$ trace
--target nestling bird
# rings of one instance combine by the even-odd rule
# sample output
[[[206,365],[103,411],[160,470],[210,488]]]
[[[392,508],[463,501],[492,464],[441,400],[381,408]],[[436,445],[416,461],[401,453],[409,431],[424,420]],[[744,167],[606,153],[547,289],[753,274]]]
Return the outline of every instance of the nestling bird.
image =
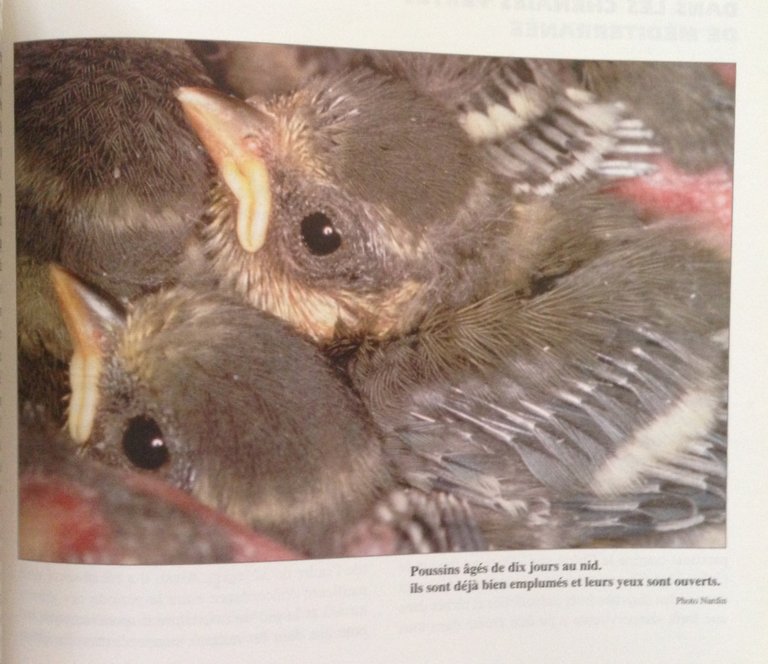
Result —
[[[545,194],[615,163],[607,157],[614,150],[645,154],[645,144],[627,144],[621,134],[626,128],[633,138],[648,138],[634,123],[624,128],[620,106],[594,103],[586,92],[556,94],[546,70],[534,62],[454,58],[403,58],[383,59],[376,70],[363,67],[317,79],[296,92],[264,104],[246,104],[209,90],[182,89],[178,94],[188,118],[218,166],[223,178],[213,196],[206,249],[215,271],[230,286],[320,341],[334,338],[334,326],[384,335],[391,327],[410,328],[408,309],[420,310],[417,280],[428,279],[435,262],[461,270],[472,265],[462,254],[489,252],[483,243],[495,243],[493,226],[502,227],[512,192]],[[422,272],[413,281],[391,271],[388,253],[412,264],[408,269]],[[396,284],[380,297],[368,284],[391,273]],[[464,217],[473,218],[473,229],[458,242],[452,224],[468,226]],[[623,161],[623,175],[644,173],[644,163]],[[500,205],[499,219],[475,211]],[[410,76],[381,73],[385,66]],[[406,223],[395,224],[390,217],[399,217]],[[463,302],[467,294],[455,294]]]
[[[74,348],[70,369],[69,434],[90,457],[119,468],[143,470],[193,494],[201,502],[303,553],[315,556],[345,554],[349,548],[365,553],[367,546],[390,546],[389,552],[438,547],[448,549],[476,544],[477,533],[460,501],[438,496],[407,495],[398,490],[378,432],[353,391],[312,344],[291,332],[283,322],[216,291],[197,291],[181,286],[141,298],[132,304],[127,314],[58,266],[53,269],[54,282]],[[379,536],[388,542],[370,543]]]
[[[118,296],[130,296],[165,283],[182,256],[203,207],[208,162],[194,135],[188,130],[172,94],[177,86],[211,84],[202,66],[183,42],[148,40],[114,40],[95,39],[19,43],[15,50],[16,173],[17,183],[17,232],[19,252],[43,262],[54,261]]]
[[[567,546],[607,540],[671,544],[676,534],[711,522],[719,533],[725,509],[725,379],[729,273],[725,262],[677,222],[645,225],[618,200],[556,178],[581,160],[566,132],[552,133],[549,121],[495,143],[468,130],[469,119],[420,83],[424,77],[379,67],[329,75],[272,101],[245,103],[207,91],[184,89],[178,94],[186,113],[222,174],[211,205],[206,250],[224,286],[311,336],[344,366],[381,428],[399,442],[391,450],[403,478],[424,490],[441,489],[466,497],[477,507],[491,545],[508,547]],[[506,169],[498,151],[523,157],[521,170]],[[551,157],[549,175],[541,164]]]
[[[48,285],[48,262],[53,260],[119,298],[129,298],[175,280],[180,263],[194,255],[195,229],[202,211],[210,165],[194,134],[188,129],[172,93],[180,84],[210,85],[204,69],[185,44],[178,41],[91,39],[19,43],[15,51],[16,226],[19,261],[18,282],[20,359],[24,397],[58,411],[61,394],[55,391],[57,367],[72,352]]]

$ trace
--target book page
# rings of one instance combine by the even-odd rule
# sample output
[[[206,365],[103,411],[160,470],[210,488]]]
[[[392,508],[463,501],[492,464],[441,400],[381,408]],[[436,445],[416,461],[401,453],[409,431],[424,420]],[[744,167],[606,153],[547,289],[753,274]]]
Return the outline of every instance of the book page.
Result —
[[[645,661],[760,662],[768,648],[768,583],[765,579],[768,488],[764,480],[768,456],[762,433],[768,424],[762,397],[768,393],[768,358],[765,351],[768,230],[762,220],[765,178],[768,174],[764,111],[768,98],[768,67],[762,55],[768,12],[756,3],[732,0],[403,0],[386,4],[337,0],[320,4],[295,0],[273,6],[237,0],[225,3],[81,1],[52,6],[39,0],[6,1],[3,9],[2,320],[3,660],[6,664],[43,662],[396,661],[496,662],[501,661],[583,662]],[[36,39],[135,37],[236,41],[510,57],[736,63],[736,80],[730,347],[729,354],[727,545],[660,548],[542,548],[209,565],[98,565],[47,563],[18,558],[15,239],[13,71],[13,43]]]

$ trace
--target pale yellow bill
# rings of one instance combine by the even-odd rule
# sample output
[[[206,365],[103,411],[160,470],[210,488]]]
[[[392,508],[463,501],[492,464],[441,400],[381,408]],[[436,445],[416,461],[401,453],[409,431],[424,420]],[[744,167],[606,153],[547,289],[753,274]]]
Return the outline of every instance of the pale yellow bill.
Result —
[[[59,267],[52,265],[51,270],[52,279],[66,326],[70,335],[74,350],[69,369],[71,394],[68,413],[68,427],[70,435],[75,442],[82,444],[88,440],[92,432],[97,410],[99,397],[99,383],[103,361],[103,352],[98,342],[101,332],[79,291],[77,280]]]
[[[271,210],[271,193],[268,169],[264,161],[254,148],[253,136],[259,129],[263,121],[261,113],[241,100],[226,96],[209,89],[182,87],[175,92],[182,106],[187,119],[217,166],[225,182],[238,201],[236,231],[239,242],[245,251],[255,253],[264,245],[268,229]]]

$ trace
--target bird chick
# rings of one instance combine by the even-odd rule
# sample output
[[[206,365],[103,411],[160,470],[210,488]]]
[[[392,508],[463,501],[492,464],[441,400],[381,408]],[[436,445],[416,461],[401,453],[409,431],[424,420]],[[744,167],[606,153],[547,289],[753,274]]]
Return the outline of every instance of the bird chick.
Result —
[[[126,314],[59,267],[53,268],[53,280],[75,351],[70,364],[69,436],[91,457],[114,467],[143,470],[193,494],[201,502],[304,553],[316,556],[345,553],[352,538],[362,553],[361,538],[383,533],[395,553],[398,547],[465,546],[450,533],[467,532],[467,545],[477,543],[468,513],[454,500],[400,496],[379,434],[354,392],[313,345],[291,332],[283,322],[216,291],[199,292],[181,286],[139,299]]]
[[[608,178],[624,178],[645,175],[654,169],[646,159],[657,152],[653,134],[628,108],[621,97],[597,97],[568,72],[567,61],[466,56],[447,56],[371,51],[361,62],[382,73],[406,80],[420,93],[433,99],[453,115],[474,143],[483,150],[485,166],[504,176],[514,194],[532,193],[538,195],[550,194],[568,184],[600,176]]]
[[[116,40],[95,39],[19,43],[15,52],[15,105],[18,250],[41,262],[54,261],[119,296],[128,297],[163,284],[174,271],[203,208],[208,162],[194,135],[187,128],[171,92],[181,84],[204,85],[211,84],[202,67],[183,42],[148,40]]]
[[[181,84],[210,85],[203,68],[183,42],[166,41],[91,39],[19,43],[15,52],[16,211],[20,383],[22,400],[45,405],[54,417],[60,414],[65,387],[58,378],[60,364],[67,361],[72,351],[48,282],[48,261],[55,261],[118,298],[129,298],[175,280],[181,263],[194,255],[194,231],[203,210],[209,163],[193,133],[189,131],[171,92]]]
[[[605,242],[559,273],[540,279],[532,276],[529,291],[504,287],[457,308],[436,302],[419,325],[408,334],[382,341],[371,340],[338,349],[349,373],[382,429],[395,433],[402,448],[395,453],[399,475],[423,490],[439,487],[484,508],[475,511],[491,545],[514,548],[574,546],[593,543],[651,545],[723,545],[725,511],[728,270],[716,251],[699,243],[687,228],[636,225],[632,213],[615,203],[579,193],[547,201],[550,213],[573,222],[557,230],[577,242],[586,225],[604,226]]]
[[[724,431],[728,269],[721,257],[672,224],[645,225],[625,206],[587,186],[521,191],[514,175],[499,168],[487,141],[476,139],[442,101],[406,77],[360,68],[312,82],[297,92],[265,103],[244,103],[198,89],[178,93],[188,117],[220,169],[222,181],[215,193],[206,237],[209,256],[224,285],[313,338],[343,364],[381,428],[394,436],[399,474],[415,487],[452,491],[486,510],[483,527],[492,545],[515,547],[580,545],[605,539],[622,540],[679,531],[724,519],[725,446]]]
[[[621,141],[611,133],[621,124],[615,107],[595,105],[576,94],[565,111],[544,70],[529,62],[452,58],[434,60],[422,58],[412,61],[401,58],[381,61],[396,72],[410,71],[410,77],[363,67],[317,79],[295,92],[264,103],[244,103],[209,90],[183,88],[178,94],[187,116],[219,168],[221,179],[213,193],[205,248],[215,273],[229,286],[321,342],[337,338],[337,327],[347,336],[361,333],[385,336],[411,328],[424,299],[468,300],[467,287],[486,292],[489,287],[468,274],[478,262],[472,256],[505,256],[496,238],[507,237],[513,193],[544,193],[584,175]],[[469,110],[474,99],[486,100],[485,114]],[[485,135],[478,134],[479,117],[488,117]],[[506,94],[507,111],[490,97]],[[439,84],[426,85],[435,71]]]
[[[304,551],[329,553],[331,540],[339,530],[330,526],[352,522],[364,515],[391,482],[378,435],[353,393],[330,368],[311,344],[290,333],[282,323],[218,293],[196,292],[180,287],[140,299],[127,315],[59,268],[54,268],[54,281],[75,351],[70,364],[69,434],[92,457],[114,466],[146,470],[191,493],[206,504]]]

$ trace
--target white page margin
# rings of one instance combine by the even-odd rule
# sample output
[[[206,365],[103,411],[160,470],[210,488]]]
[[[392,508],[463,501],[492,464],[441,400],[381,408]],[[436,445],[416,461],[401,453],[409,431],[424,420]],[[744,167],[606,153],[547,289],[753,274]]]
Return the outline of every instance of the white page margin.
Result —
[[[617,661],[759,661],[768,649],[768,586],[766,582],[767,462],[765,398],[768,393],[765,338],[768,331],[765,190],[768,177],[765,110],[768,106],[768,70],[764,56],[768,10],[756,2],[724,3],[737,5],[737,17],[722,19],[737,30],[737,41],[674,42],[637,37],[634,41],[511,37],[511,16],[498,1],[487,12],[468,11],[462,2],[392,2],[385,8],[370,1],[285,2],[257,9],[255,2],[204,3],[95,0],[61,3],[6,0],[5,40],[83,36],[140,36],[237,39],[489,54],[720,61],[737,61],[737,121],[729,454],[729,535],[727,551],[637,551],[504,553],[502,558],[551,560],[600,558],[605,569],[622,570],[629,576],[643,570],[688,569],[715,572],[726,580],[727,608],[704,613],[676,607],[658,595],[635,594],[619,605],[599,594],[568,595],[565,591],[516,597],[481,594],[423,598],[407,595],[409,565],[456,563],[456,556],[175,568],[96,568],[15,561],[13,415],[15,411],[12,279],[12,191],[8,169],[3,171],[3,439],[5,636],[15,641],[6,653],[6,662],[166,661],[170,662],[245,661]],[[10,123],[10,56],[4,51],[3,154],[5,164],[12,163]],[[573,21],[619,26],[642,0],[625,0],[620,14],[568,14]],[[664,15],[634,15],[638,25],[667,25],[678,3],[649,0],[645,6],[665,6]],[[518,12],[517,19],[531,23],[558,20],[549,14]],[[498,554],[466,554],[460,561],[492,561]],[[214,588],[213,603],[205,608],[201,588]],[[715,24],[714,20],[690,19],[695,26]]]

